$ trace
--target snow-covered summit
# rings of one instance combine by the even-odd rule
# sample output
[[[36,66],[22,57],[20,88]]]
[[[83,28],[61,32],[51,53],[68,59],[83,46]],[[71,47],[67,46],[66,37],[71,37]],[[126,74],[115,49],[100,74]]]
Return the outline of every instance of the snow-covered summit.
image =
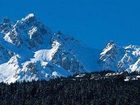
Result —
[[[63,76],[66,77],[74,74],[86,72],[90,72],[102,70],[112,70],[121,72],[124,71],[132,72],[137,71],[135,72],[140,72],[140,46],[131,45],[123,47],[119,46],[115,43],[111,41],[105,47],[102,52],[99,50],[90,48],[85,45],[81,44],[81,42],[77,40],[70,36],[66,35],[61,32],[54,32],[52,31],[37,19],[37,17],[32,13],[15,22],[10,21],[10,19],[6,18],[4,20],[0,25],[0,82],[11,83],[17,81],[47,80]]]
[[[23,18],[19,20],[18,20],[14,23],[8,20],[8,19],[3,22],[0,26],[0,30],[1,34],[0,39],[0,58],[1,56],[0,63],[0,82],[4,82],[9,83],[17,81],[23,81],[40,80],[44,79],[45,80],[49,80],[50,78],[54,78],[62,76],[67,76],[82,72],[90,72],[96,69],[97,68],[94,68],[96,64],[93,62],[97,61],[97,51],[93,49],[91,49],[83,45],[78,41],[73,38],[73,37],[62,34],[64,33],[58,32],[56,33],[51,31],[51,30],[38,20],[33,13],[31,13]]]
[[[24,18],[21,20],[28,20],[35,17],[34,13],[31,13],[29,14]]]
[[[140,64],[139,66],[140,52],[140,46],[132,45],[121,47],[123,46],[119,46],[113,42],[109,43],[107,45],[100,54],[100,63],[103,71],[104,70],[112,70],[121,72],[123,71],[132,72],[136,71],[139,72],[140,70],[139,71]]]

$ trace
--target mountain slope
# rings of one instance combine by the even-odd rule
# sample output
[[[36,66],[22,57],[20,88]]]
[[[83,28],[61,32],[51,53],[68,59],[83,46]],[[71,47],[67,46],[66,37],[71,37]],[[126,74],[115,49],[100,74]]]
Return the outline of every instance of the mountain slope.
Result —
[[[73,74],[83,72],[90,72],[94,70],[97,70],[97,63],[94,63],[98,60],[97,54],[98,56],[99,51],[94,49],[91,49],[82,44],[78,41],[73,38],[74,37],[67,36],[59,32],[57,33],[53,32],[47,27],[39,21],[36,19],[35,15],[31,13],[25,17],[15,23],[12,22],[8,19],[4,19],[3,23],[0,26],[1,35],[0,36],[0,58],[1,56],[0,63],[0,82],[4,82],[9,83],[17,81],[23,81],[40,80],[44,79],[47,80],[51,78],[55,78],[60,76],[64,76],[66,77]]]
[[[48,80],[52,78],[56,78],[61,76],[66,77],[74,74],[86,72],[91,72],[105,70],[113,70],[117,72],[125,72],[123,71],[132,72],[140,72],[140,46],[131,45],[124,47],[119,46],[113,42],[108,43],[105,48],[101,51],[97,49],[92,49],[88,47],[72,37],[64,34],[60,32],[54,32],[47,27],[37,19],[33,13],[31,13],[25,17],[15,22],[15,23],[6,18],[2,21],[4,22],[0,24],[0,33],[1,31],[0,38],[0,82],[11,83],[17,81],[21,81],[44,80]]]
[[[125,71],[130,72],[140,72],[140,46],[131,45],[123,47],[119,46],[118,46],[113,42],[109,43],[108,43],[106,47],[105,47],[100,55],[100,65],[101,65],[103,70],[112,70],[121,72]]]

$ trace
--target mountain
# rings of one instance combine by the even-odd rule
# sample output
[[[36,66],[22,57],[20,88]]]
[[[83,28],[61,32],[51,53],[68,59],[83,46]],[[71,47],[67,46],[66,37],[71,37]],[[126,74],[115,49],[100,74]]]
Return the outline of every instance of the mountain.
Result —
[[[131,45],[123,47],[119,46],[116,43],[112,42],[111,42],[106,45],[106,46],[100,54],[99,62],[102,68],[102,70],[112,70],[120,72],[122,72],[126,71],[130,73],[131,72],[140,72],[140,46]]]
[[[49,28],[39,21],[33,13],[32,13],[21,19],[14,22],[7,18],[6,17],[0,25],[0,78],[0,82],[11,83],[18,81],[46,80],[63,76],[64,77],[70,76],[74,74],[79,74],[79,73],[99,71],[106,70],[113,70],[117,72],[125,72],[123,71],[132,72],[140,72],[140,46],[131,45],[124,47],[119,46],[113,42],[109,42],[103,50],[90,48],[83,44],[79,41],[68,35],[66,35],[61,32],[54,32]]]
[[[44,24],[37,20],[36,16],[32,13],[30,14],[29,14],[25,17],[15,22],[15,23],[10,21],[10,19],[5,18],[1,24],[0,25],[0,33],[1,31],[0,38],[0,82],[11,83],[17,81],[22,81],[43,80],[49,80],[49,79],[58,77],[62,76],[66,77],[72,75],[76,73],[86,72],[90,72],[98,69],[97,63],[93,63],[97,61],[99,53],[99,50],[95,49],[88,48],[87,46],[82,44],[78,41],[72,37],[68,35],[64,35],[63,33],[59,32],[54,32],[44,25]]]

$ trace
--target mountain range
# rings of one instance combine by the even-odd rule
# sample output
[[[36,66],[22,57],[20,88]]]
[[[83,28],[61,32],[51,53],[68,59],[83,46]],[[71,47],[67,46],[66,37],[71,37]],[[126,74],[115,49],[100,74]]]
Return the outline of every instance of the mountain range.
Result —
[[[125,46],[119,46],[114,42],[108,42],[104,49],[96,49],[90,48],[84,44],[77,40],[71,36],[64,34],[61,32],[54,32],[48,27],[37,19],[32,12],[23,18],[14,22],[7,18],[3,19],[3,21],[0,25],[0,82],[9,83],[13,83],[17,81],[21,81],[44,80],[48,80],[53,78],[70,76],[74,74],[106,70],[112,70],[116,72],[125,72],[123,71],[132,72],[140,72],[140,46],[133,45]]]

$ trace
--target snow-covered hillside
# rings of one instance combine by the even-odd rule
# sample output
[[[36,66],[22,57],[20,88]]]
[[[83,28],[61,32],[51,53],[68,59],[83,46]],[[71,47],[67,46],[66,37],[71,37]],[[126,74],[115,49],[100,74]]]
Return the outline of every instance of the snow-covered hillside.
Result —
[[[0,82],[4,82],[9,83],[17,81],[23,81],[40,80],[42,79],[49,80],[50,78],[54,78],[62,76],[66,77],[73,74],[83,72],[90,72],[98,69],[97,67],[97,63],[95,63],[98,59],[97,55],[99,55],[99,51],[94,49],[89,48],[73,38],[73,37],[65,35],[60,32],[53,32],[47,27],[39,21],[37,19],[34,14],[31,13],[25,17],[15,23],[12,22],[8,19],[4,19],[2,24],[0,24],[0,29],[1,33],[0,38]]]

